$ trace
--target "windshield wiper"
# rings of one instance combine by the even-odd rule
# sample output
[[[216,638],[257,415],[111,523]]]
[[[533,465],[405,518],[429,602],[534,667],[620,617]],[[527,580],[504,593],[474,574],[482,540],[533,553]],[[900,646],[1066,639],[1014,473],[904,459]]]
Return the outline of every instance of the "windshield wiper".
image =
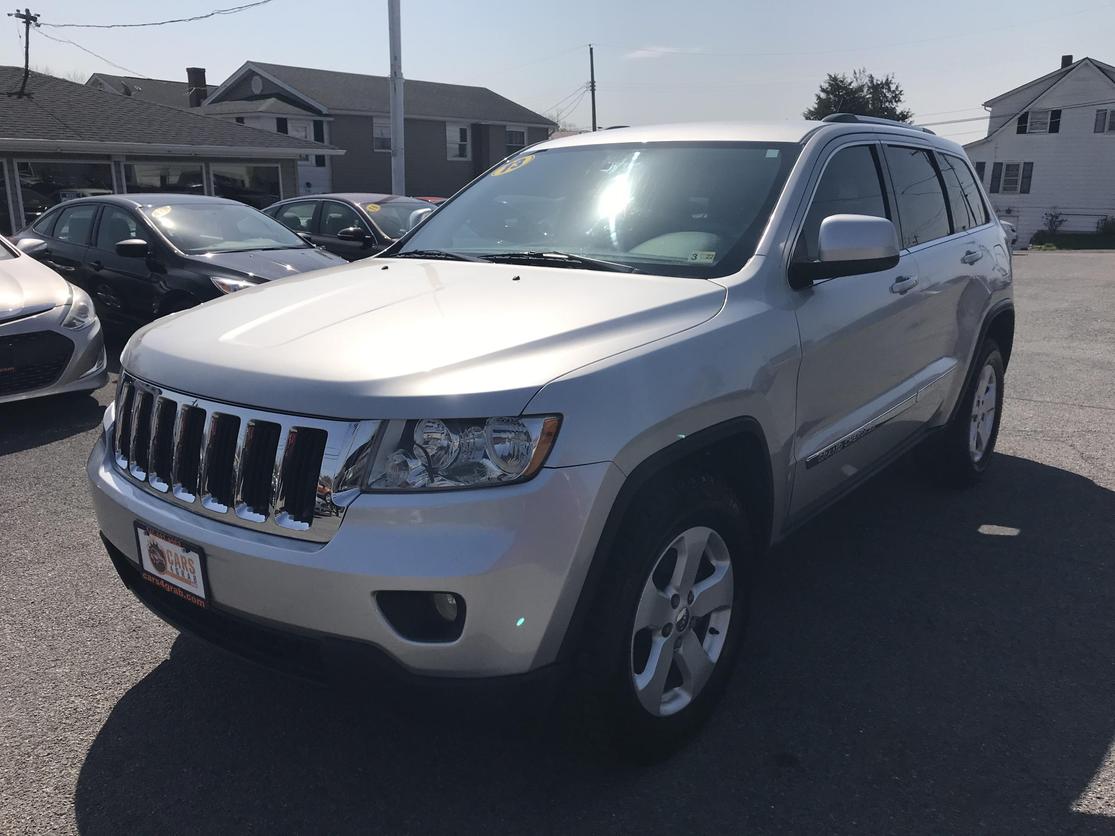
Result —
[[[487,259],[463,253],[433,249],[421,249],[396,253],[389,256],[395,258],[404,258],[411,257],[416,258],[437,259],[454,260],[474,262],[485,262]]]
[[[590,257],[582,255],[555,251],[523,251],[486,254],[483,259],[494,262],[505,261],[519,263],[537,263],[555,266],[565,266],[573,268],[583,268],[615,272],[636,273],[638,269],[630,265]]]

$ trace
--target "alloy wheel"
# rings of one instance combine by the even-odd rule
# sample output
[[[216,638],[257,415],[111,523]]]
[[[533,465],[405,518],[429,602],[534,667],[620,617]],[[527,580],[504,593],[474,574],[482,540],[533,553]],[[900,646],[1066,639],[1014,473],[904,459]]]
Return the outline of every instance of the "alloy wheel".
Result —
[[[979,463],[987,454],[996,417],[998,386],[996,371],[990,363],[981,370],[975,391],[970,419],[969,442],[969,453],[973,462]]]
[[[630,643],[631,675],[637,697],[645,710],[656,716],[669,716],[685,708],[697,697],[710,678],[724,648],[734,600],[734,581],[730,553],[724,539],[712,528],[697,526],[683,531],[660,554],[645,582],[636,613]]]

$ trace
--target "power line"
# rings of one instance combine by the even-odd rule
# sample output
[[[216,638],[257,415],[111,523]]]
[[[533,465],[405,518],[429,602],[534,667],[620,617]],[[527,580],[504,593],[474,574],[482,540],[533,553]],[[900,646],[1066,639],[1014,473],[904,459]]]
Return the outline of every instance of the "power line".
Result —
[[[62,24],[42,23],[37,25],[54,28],[116,29],[121,28],[136,28],[151,27],[198,21],[218,16],[235,14],[273,2],[273,0],[257,0],[253,2],[228,8],[218,9],[202,14],[189,17],[159,21],[138,23],[96,24],[66,23]]]
[[[144,74],[140,73],[116,63],[74,41],[67,39],[57,38],[39,30],[37,34],[50,40],[60,43],[71,45],[107,64],[113,67],[127,72],[129,75],[142,78],[147,78]]]
[[[570,93],[558,100],[558,102],[548,108],[546,108],[544,112],[554,111],[561,107],[569,100],[586,89],[586,84],[581,84]]]

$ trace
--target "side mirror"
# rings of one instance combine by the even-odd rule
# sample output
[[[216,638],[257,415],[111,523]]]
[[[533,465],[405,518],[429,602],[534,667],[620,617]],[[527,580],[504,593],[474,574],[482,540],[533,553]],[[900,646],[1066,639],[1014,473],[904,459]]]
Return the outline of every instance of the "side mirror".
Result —
[[[19,240],[16,244],[18,249],[25,254],[34,257],[44,252],[47,248],[47,242],[40,239],[28,238]]]
[[[375,240],[363,229],[356,226],[340,230],[337,234],[338,240],[350,241],[362,243],[371,243]]]
[[[790,265],[790,285],[796,289],[804,289],[818,280],[890,270],[899,263],[899,243],[896,229],[890,220],[871,216],[847,214],[837,214],[824,219],[820,226],[818,240],[819,260],[810,262],[795,262]]]
[[[115,248],[116,254],[122,257],[129,258],[146,258],[150,253],[150,248],[149,243],[141,239],[127,239],[116,243]]]

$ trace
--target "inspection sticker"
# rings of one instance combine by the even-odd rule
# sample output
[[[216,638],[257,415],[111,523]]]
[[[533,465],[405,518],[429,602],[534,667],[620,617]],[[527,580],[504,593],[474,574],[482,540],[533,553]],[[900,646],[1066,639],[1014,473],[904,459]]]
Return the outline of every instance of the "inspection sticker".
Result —
[[[166,205],[168,206],[162,206],[152,210],[151,215],[154,219],[159,219],[170,213],[172,210],[172,206]]]
[[[491,176],[501,176],[505,174],[513,172],[529,164],[536,156],[532,154],[520,157],[503,164],[492,171]]]
[[[373,203],[365,204],[365,210],[369,213],[375,213],[381,211],[381,205]]]
[[[695,251],[691,252],[689,260],[695,263],[711,263],[715,261],[716,257],[716,251]]]

